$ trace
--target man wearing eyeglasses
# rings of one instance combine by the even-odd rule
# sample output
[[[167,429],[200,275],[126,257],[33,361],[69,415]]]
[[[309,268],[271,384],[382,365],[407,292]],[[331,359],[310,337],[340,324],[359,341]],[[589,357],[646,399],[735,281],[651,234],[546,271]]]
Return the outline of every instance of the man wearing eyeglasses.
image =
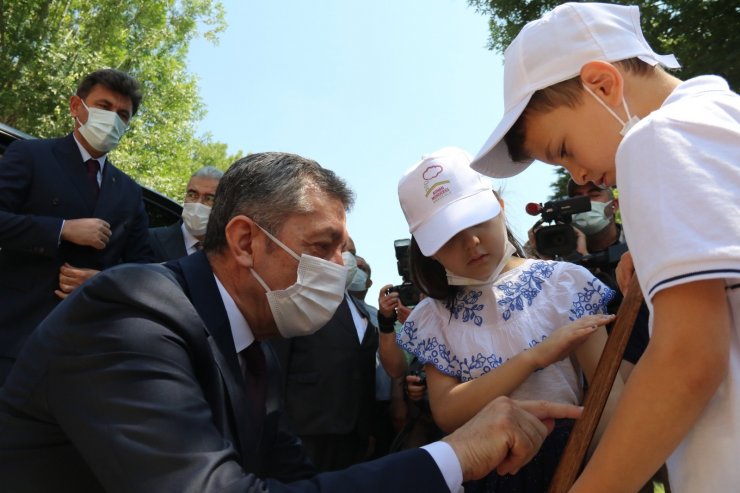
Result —
[[[72,133],[60,138],[17,141],[10,145],[0,161],[0,387],[4,381],[25,339],[52,309],[86,280],[98,272],[123,262],[149,262],[153,260],[147,234],[148,224],[140,186],[110,162],[107,156],[126,131],[142,99],[137,81],[127,74],[114,69],[102,69],[87,75],[70,98],[69,107],[74,126]]]
[[[194,173],[187,184],[182,213],[182,220],[168,226],[153,228],[149,229],[150,241],[157,263],[177,259],[201,250],[206,231],[208,220],[215,199],[216,189],[224,172],[212,166],[205,166]]]

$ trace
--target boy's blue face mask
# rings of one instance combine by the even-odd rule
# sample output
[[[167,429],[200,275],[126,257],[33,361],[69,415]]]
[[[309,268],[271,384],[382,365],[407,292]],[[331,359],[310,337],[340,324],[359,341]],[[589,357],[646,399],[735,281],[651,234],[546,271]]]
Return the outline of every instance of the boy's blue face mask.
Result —
[[[635,115],[631,115],[625,99],[622,99],[623,104],[627,117],[627,121],[623,120],[587,86],[583,85],[584,90],[594,97],[598,103],[602,105],[622,126],[620,133],[624,137],[632,127],[639,122],[640,119]]]

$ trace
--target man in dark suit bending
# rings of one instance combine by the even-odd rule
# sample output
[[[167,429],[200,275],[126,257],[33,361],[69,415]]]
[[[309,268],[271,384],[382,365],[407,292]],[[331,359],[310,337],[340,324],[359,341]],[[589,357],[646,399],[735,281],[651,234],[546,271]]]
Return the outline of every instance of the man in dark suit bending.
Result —
[[[297,439],[279,427],[270,380],[273,372],[258,342],[274,336],[293,337],[313,333],[330,319],[344,296],[346,271],[340,255],[347,236],[344,217],[353,197],[343,180],[314,162],[291,154],[263,153],[240,159],[226,172],[219,185],[203,251],[163,265],[122,265],[99,274],[70,296],[33,332],[0,394],[0,478],[6,491],[235,492],[441,492],[458,491],[462,480],[481,477],[497,466],[500,473],[515,471],[535,454],[550,427],[541,420],[579,415],[576,407],[543,402],[517,403],[506,398],[497,399],[456,432],[424,449],[410,450],[336,472],[315,474]]]
[[[148,262],[153,260],[147,234],[148,222],[143,203],[141,188],[129,177],[110,162],[106,154],[116,146],[138,108],[142,98],[137,82],[126,73],[106,68],[84,77],[68,104],[74,123],[74,132],[62,138],[16,141],[8,147],[0,162],[0,386],[4,380],[26,337],[61,300],[97,272],[122,262]]]

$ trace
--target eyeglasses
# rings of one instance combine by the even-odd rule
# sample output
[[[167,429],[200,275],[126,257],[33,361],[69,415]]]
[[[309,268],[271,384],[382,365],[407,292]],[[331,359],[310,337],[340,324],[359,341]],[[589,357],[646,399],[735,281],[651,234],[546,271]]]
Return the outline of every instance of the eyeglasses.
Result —
[[[211,194],[201,194],[194,190],[188,190],[186,193],[186,202],[199,202],[212,208],[215,200],[215,195]]]

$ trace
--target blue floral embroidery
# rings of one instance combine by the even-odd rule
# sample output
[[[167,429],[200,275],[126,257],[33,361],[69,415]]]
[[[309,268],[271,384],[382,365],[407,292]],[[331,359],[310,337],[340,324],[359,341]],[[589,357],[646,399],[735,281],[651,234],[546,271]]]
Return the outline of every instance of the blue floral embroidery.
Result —
[[[454,317],[458,319],[462,311],[462,321],[467,322],[472,321],[475,325],[480,326],[482,325],[483,321],[482,317],[474,313],[480,311],[485,307],[481,304],[476,304],[482,293],[482,291],[469,291],[461,290],[456,295],[454,303],[449,308]]]
[[[450,350],[435,337],[424,339],[418,339],[418,329],[413,321],[407,321],[397,337],[399,345],[416,356],[423,364],[432,364],[440,371],[448,375],[456,377],[464,382],[486,373],[499,366],[504,362],[503,358],[494,354],[487,356],[480,353],[461,360],[456,356],[451,355]]]
[[[616,292],[602,284],[594,277],[590,282],[587,283],[582,292],[577,293],[576,298],[573,303],[570,312],[572,315],[568,317],[572,321],[578,319],[587,314],[606,313],[606,306],[613,298]]]
[[[531,306],[533,300],[542,289],[544,281],[552,275],[554,268],[552,264],[544,262],[535,262],[530,270],[524,270],[519,276],[516,281],[507,281],[496,287],[506,295],[498,301],[498,305],[504,307],[504,311],[502,315],[504,320],[509,320],[512,315],[512,312],[524,310],[526,299],[526,305]]]

